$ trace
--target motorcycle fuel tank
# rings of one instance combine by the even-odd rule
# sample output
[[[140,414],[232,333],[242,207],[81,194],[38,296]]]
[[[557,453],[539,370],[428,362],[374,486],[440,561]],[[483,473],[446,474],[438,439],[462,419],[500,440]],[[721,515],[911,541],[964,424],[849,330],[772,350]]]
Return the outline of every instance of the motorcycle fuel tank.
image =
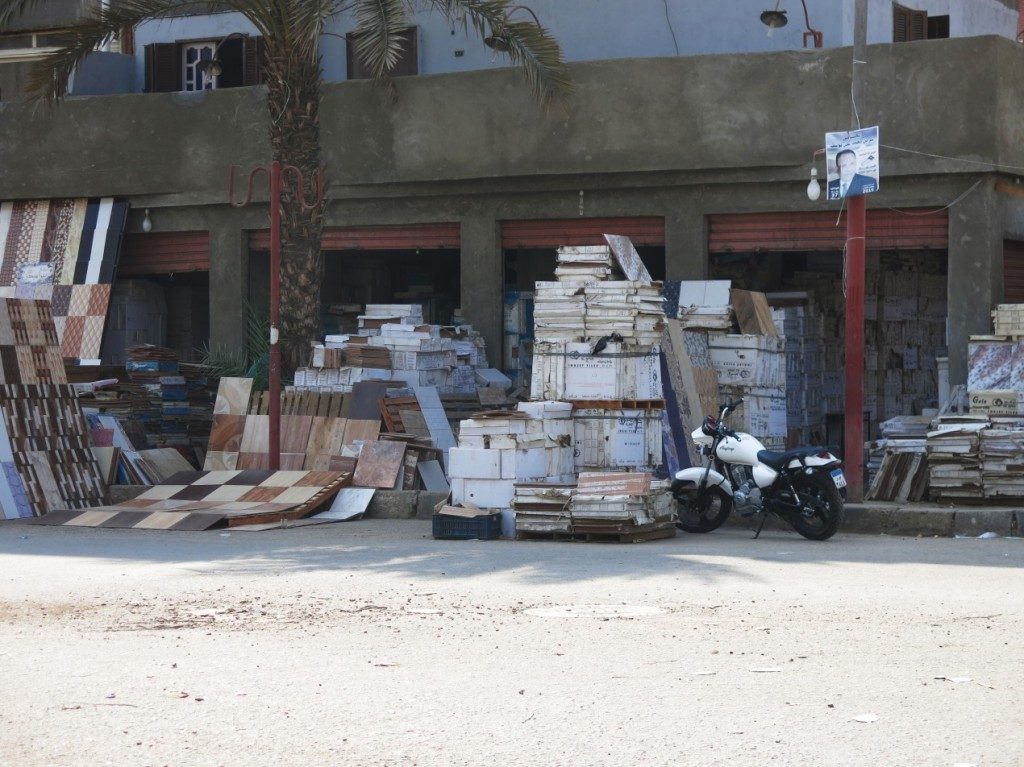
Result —
[[[760,462],[756,455],[765,449],[760,441],[746,433],[739,433],[737,437],[727,437],[721,440],[716,450],[717,457],[726,463],[750,466],[757,466]]]

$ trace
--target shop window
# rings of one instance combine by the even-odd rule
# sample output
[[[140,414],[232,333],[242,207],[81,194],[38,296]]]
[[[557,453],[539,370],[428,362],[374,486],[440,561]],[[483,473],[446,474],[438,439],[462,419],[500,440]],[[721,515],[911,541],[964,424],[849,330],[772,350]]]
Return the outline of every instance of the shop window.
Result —
[[[401,48],[397,63],[391,73],[392,76],[418,75],[418,36],[416,27],[410,27],[398,32]],[[348,80],[369,79],[371,76],[365,65],[361,62],[356,54],[356,43],[357,33],[351,32],[346,35],[347,64]]]
[[[145,92],[195,91],[256,85],[263,81],[263,60],[265,53],[262,36],[246,36],[215,40],[188,41],[169,43],[156,43],[145,46]],[[202,62],[210,60],[215,56],[221,63],[221,74],[215,77],[206,72]]]
[[[902,42],[923,40],[928,38],[929,26],[928,12],[911,9],[894,3],[893,42]],[[948,38],[948,16],[946,16],[947,33]]]

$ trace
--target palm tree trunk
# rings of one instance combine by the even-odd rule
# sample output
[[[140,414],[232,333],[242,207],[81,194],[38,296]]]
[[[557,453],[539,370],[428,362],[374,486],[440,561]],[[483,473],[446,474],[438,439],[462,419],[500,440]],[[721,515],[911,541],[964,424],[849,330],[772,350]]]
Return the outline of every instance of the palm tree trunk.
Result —
[[[323,225],[323,206],[303,211],[296,178],[285,172],[282,185],[281,254],[281,336],[283,375],[290,378],[296,368],[308,364],[311,346],[321,340],[320,298],[323,275],[321,240]],[[270,117],[270,135],[274,160],[299,168],[304,180],[306,198],[312,202],[315,177],[320,165],[319,122],[321,69],[319,61],[284,50],[268,50],[266,74]]]

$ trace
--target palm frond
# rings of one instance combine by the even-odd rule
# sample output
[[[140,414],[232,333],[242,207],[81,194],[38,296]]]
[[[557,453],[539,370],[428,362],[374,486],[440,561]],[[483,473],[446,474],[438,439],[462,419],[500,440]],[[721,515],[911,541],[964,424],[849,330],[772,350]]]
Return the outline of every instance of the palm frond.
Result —
[[[405,0],[360,0],[355,7],[355,15],[357,26],[353,37],[356,55],[367,68],[375,82],[389,84],[389,76],[398,62],[403,49],[403,42],[399,33],[409,25]]]
[[[35,6],[43,4],[41,0],[0,0],[0,32],[6,31],[11,23],[18,18],[32,10]]]
[[[472,26],[482,39],[492,32],[500,32],[508,44],[507,54],[513,64],[520,67],[531,90],[542,104],[549,104],[556,95],[571,92],[571,78],[558,43],[543,26],[536,24],[532,19],[524,21],[508,19],[508,14],[514,0],[430,0],[431,5],[443,14],[453,24],[460,24],[464,30]]]

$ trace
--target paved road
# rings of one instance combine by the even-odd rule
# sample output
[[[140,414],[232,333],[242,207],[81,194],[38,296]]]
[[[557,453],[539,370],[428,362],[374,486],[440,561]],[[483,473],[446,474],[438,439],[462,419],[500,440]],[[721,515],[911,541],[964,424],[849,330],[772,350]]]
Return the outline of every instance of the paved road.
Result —
[[[842,535],[821,545],[775,531],[755,541],[739,530],[638,545],[432,541],[426,523],[374,521],[265,533],[176,533],[79,530],[0,524],[0,764],[7,765],[642,765],[1023,765],[1022,636],[1024,632],[1024,540],[909,539]]]

